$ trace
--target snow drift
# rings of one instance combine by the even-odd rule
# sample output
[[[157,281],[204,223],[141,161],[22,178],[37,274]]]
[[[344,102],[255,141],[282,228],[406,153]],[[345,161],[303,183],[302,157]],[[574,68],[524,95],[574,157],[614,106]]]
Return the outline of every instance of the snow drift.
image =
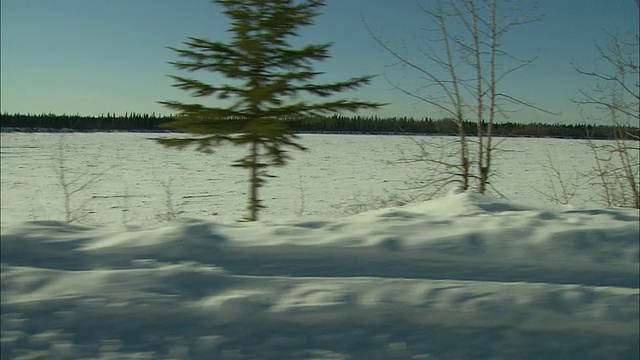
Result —
[[[122,231],[45,221],[10,224],[2,228],[1,255],[2,277],[2,358],[174,358],[194,359],[295,358],[467,359],[520,358],[638,358],[639,315],[639,214],[637,210],[603,209],[538,208],[506,202],[467,192],[421,203],[367,212],[344,218],[223,224],[188,218],[171,225]]]

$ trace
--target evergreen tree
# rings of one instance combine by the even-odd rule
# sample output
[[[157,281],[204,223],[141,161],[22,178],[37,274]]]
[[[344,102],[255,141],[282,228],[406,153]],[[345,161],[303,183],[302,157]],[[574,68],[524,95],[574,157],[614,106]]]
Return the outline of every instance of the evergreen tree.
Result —
[[[195,135],[189,138],[154,139],[165,146],[180,148],[195,145],[198,151],[212,153],[214,147],[226,143],[249,147],[249,154],[234,162],[233,166],[249,169],[249,221],[257,220],[259,210],[264,207],[258,197],[258,190],[269,175],[266,167],[284,165],[288,159],[285,147],[306,150],[296,140],[296,136],[286,123],[286,119],[327,113],[381,107],[380,103],[329,99],[332,95],[368,84],[373,76],[356,77],[345,81],[325,84],[316,84],[311,81],[321,73],[313,70],[312,62],[328,58],[330,44],[311,45],[295,48],[288,42],[292,37],[297,36],[300,28],[312,24],[312,19],[319,14],[318,8],[324,5],[324,1],[316,0],[297,1],[291,0],[214,0],[231,20],[232,42],[226,43],[191,37],[185,43],[186,49],[172,48],[182,60],[171,62],[177,69],[191,71],[204,70],[221,74],[231,81],[227,84],[208,84],[202,81],[182,76],[171,76],[175,81],[174,86],[190,92],[193,97],[213,97],[230,103],[226,108],[173,101],[161,101],[167,108],[178,111],[178,115],[164,126]],[[310,95],[319,101],[302,100],[300,95]]]

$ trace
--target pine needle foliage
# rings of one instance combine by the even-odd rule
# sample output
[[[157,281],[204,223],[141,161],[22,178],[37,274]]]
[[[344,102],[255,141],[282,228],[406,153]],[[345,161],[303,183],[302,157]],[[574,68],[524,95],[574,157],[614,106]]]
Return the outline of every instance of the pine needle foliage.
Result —
[[[186,41],[184,49],[172,48],[181,60],[170,63],[176,68],[189,72],[202,71],[219,73],[229,80],[229,84],[210,84],[190,77],[170,75],[175,81],[173,86],[188,91],[195,98],[213,97],[231,105],[224,107],[208,106],[197,103],[186,103],[175,101],[159,101],[166,107],[178,113],[165,127],[194,135],[186,138],[154,138],[164,146],[181,149],[191,146],[202,152],[213,153],[213,148],[226,143],[248,147],[248,154],[231,165],[249,170],[249,196],[247,221],[258,220],[258,213],[264,206],[258,196],[258,190],[270,176],[266,169],[272,166],[283,166],[290,159],[285,148],[307,150],[296,141],[297,137],[287,125],[289,119],[363,109],[376,109],[384,104],[362,101],[335,100],[332,96],[347,90],[353,90],[371,82],[372,76],[354,77],[345,81],[321,84],[313,83],[314,78],[322,73],[314,70],[313,63],[329,58],[330,44],[314,44],[295,48],[289,41],[299,35],[300,28],[311,25],[325,2],[320,0],[214,0],[232,22],[229,31],[232,35],[231,41],[227,43],[192,37]],[[313,99],[318,101],[303,100],[302,95]]]

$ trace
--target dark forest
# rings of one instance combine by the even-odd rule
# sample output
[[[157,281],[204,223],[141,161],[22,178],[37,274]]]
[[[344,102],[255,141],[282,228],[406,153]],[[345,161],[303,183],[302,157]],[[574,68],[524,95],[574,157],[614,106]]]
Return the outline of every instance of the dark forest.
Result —
[[[118,131],[141,132],[169,132],[163,128],[163,123],[167,122],[173,117],[133,113],[123,115],[111,114],[96,116],[41,114],[10,114],[4,113],[0,115],[0,127],[2,132],[105,132]],[[457,131],[455,121],[448,119],[433,120],[428,118],[418,119],[403,117],[391,117],[387,118],[333,115],[324,117],[302,118],[287,119],[286,123],[293,131],[301,133],[341,133],[393,135],[456,135]],[[614,127],[606,125],[522,123],[505,122],[494,124],[493,135],[508,137],[548,137],[581,139],[585,138],[600,139],[613,139]],[[467,134],[473,136],[477,129],[475,122],[467,122],[464,127]],[[624,133],[640,135],[640,129],[629,127]]]

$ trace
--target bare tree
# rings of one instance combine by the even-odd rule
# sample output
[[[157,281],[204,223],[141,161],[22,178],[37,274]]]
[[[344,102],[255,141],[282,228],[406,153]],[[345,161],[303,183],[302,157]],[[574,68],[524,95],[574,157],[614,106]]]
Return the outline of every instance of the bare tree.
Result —
[[[610,123],[614,126],[613,142],[598,142],[591,140],[587,144],[593,153],[596,163],[593,176],[602,188],[602,199],[607,206],[616,206],[640,208],[640,139],[637,132],[640,127],[640,74],[638,62],[639,36],[637,32],[624,35],[616,34],[609,34],[609,41],[606,47],[596,44],[599,56],[599,67],[591,71],[585,71],[576,66],[577,72],[594,80],[594,85],[581,91],[582,99],[574,100],[583,116],[591,120]]]
[[[447,170],[438,179],[440,187],[452,182],[458,182],[465,191],[472,187],[471,181],[476,180],[476,190],[483,193],[489,188],[492,171],[492,156],[498,144],[493,142],[493,125],[498,117],[507,118],[511,105],[520,105],[550,113],[502,91],[502,81],[510,74],[530,64],[535,58],[521,59],[503,50],[503,38],[512,28],[540,20],[532,11],[525,11],[515,6],[510,6],[503,10],[501,5],[507,1],[489,0],[438,0],[434,9],[420,7],[435,28],[427,31],[436,34],[435,38],[427,36],[428,44],[438,44],[440,49],[427,51],[419,49],[423,61],[415,60],[390,46],[368,27],[369,32],[379,45],[397,60],[396,64],[419,74],[425,84],[420,91],[415,91],[386,78],[394,88],[405,94],[428,104],[443,112],[456,123],[458,138],[456,142],[457,154],[455,162],[445,158],[432,158],[426,150],[428,146],[420,145],[422,155],[410,160],[424,161],[431,165],[442,166]],[[470,139],[464,125],[468,120],[476,123],[477,139]],[[435,184],[424,184],[431,187]]]

